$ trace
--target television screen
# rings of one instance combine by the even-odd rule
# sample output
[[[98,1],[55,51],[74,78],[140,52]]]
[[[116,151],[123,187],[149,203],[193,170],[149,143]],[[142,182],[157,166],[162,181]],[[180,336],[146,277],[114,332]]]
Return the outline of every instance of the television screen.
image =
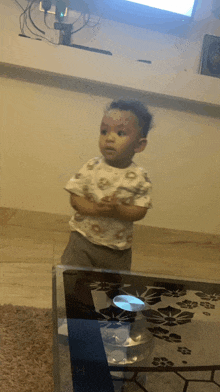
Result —
[[[179,0],[178,1],[172,0],[165,0],[167,1],[161,0],[127,0],[125,1],[130,1],[132,3],[142,4],[143,5],[155,8],[162,10],[168,11],[182,15],[191,17],[193,10],[195,0],[187,0],[183,1]]]
[[[187,29],[189,25],[193,20],[194,14],[199,0],[85,0],[92,13],[94,8],[98,10],[102,17],[121,23],[127,23],[127,24],[163,32],[174,33],[172,34],[178,33]],[[73,9],[78,1],[79,3],[83,0],[76,0],[77,1],[69,0],[74,4]]]

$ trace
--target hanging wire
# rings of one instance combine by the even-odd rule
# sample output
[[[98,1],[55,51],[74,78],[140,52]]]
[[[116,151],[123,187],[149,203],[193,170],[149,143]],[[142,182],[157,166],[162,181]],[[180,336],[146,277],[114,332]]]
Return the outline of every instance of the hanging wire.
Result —
[[[48,25],[46,19],[46,18],[48,14],[47,12],[44,12],[44,22],[47,28],[52,29],[50,30],[55,30],[49,26]]]
[[[27,13],[25,13],[24,16],[24,23],[26,27],[31,33],[32,34],[35,36],[42,38],[43,38],[43,37],[33,32],[29,27],[27,23]]]
[[[29,6],[29,1],[31,0],[28,0],[28,3],[25,9],[23,9],[23,11],[20,16],[19,19],[20,25],[20,29],[22,34],[25,35],[24,30],[24,22],[26,11],[27,11]],[[24,15],[23,23],[23,27],[21,24],[21,21],[22,15]]]
[[[99,23],[101,19],[100,17],[98,21],[95,25],[89,25],[89,21],[91,17],[91,15],[89,12],[89,18],[86,23],[85,22],[85,15],[87,14],[83,14],[83,19],[85,24],[82,26],[81,28],[73,32],[74,33],[80,30],[87,25],[89,28],[93,28],[97,26]],[[78,17],[77,21],[79,19]]]
[[[24,13],[24,20],[23,22],[27,28],[31,33],[32,34],[35,36],[40,38],[41,39],[45,40],[50,43],[56,46],[60,45],[58,42],[58,44],[51,41],[45,37],[35,33],[30,29],[27,23],[27,13],[26,13],[31,6],[32,8],[33,3],[37,0],[34,0],[31,5],[27,6],[25,12],[22,13],[22,16]],[[31,36],[30,38],[32,38]]]
[[[29,32],[35,36],[41,38],[39,39],[44,39],[48,42],[52,44],[57,46],[61,44],[57,44],[51,41],[45,37],[35,33],[30,29],[27,23],[27,13],[32,24],[38,31],[45,35],[45,32],[38,28],[34,22],[31,15],[32,8],[35,2],[37,5],[37,0],[28,0],[28,3],[25,9],[19,4],[17,0],[15,0],[16,2],[23,10],[19,18],[21,34],[26,35],[24,29],[25,25]],[[83,14],[83,18],[84,24],[82,27],[76,30],[71,32],[71,35],[76,33],[81,30],[85,27],[88,26],[88,27],[92,28],[96,27],[99,23],[101,18],[99,18],[99,20],[95,25],[91,26],[89,26],[89,23],[91,16],[90,12],[89,14]],[[50,27],[49,27],[46,22],[46,13],[44,13],[44,22],[46,26],[47,27],[52,30],[54,29]],[[82,14],[72,23],[72,26],[81,18]],[[88,15],[88,19],[86,21],[85,19],[86,15]],[[23,27],[22,24],[22,15],[23,17]]]
[[[89,18],[88,19],[82,27],[72,32],[71,31],[71,35],[76,33],[77,32],[83,29],[88,23],[90,19],[91,15],[92,14],[89,14]],[[83,15],[83,20],[85,16],[86,15]]]
[[[17,0],[14,0],[20,7],[24,12],[24,9],[21,5]]]
[[[96,27],[99,23],[101,19],[100,17],[99,20],[96,24],[92,26],[88,25],[88,27],[92,28]]]
[[[29,18],[32,24],[37,30],[43,34],[45,34],[45,32],[38,28],[32,19],[31,14],[31,9],[33,5],[36,1],[37,0],[32,0],[32,2],[29,8],[28,7],[29,14]]]
[[[98,22],[94,25],[89,25],[87,22],[88,27],[92,28],[96,27],[99,23],[101,19],[101,18],[100,16]],[[89,18],[90,20],[91,15],[89,12],[90,17]],[[85,14],[84,15],[85,17]],[[88,21],[89,23],[89,20]]]
[[[73,25],[81,18],[82,14],[80,14],[80,16],[71,24]]]

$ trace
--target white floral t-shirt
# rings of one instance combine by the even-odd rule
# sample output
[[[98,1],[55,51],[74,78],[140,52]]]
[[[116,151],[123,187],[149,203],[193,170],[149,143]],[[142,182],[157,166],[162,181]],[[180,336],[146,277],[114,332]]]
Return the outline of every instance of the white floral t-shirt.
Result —
[[[71,193],[75,193],[76,195],[85,197],[89,200],[99,202],[106,196],[110,196],[116,192],[116,196],[119,204],[123,202],[130,205],[152,208],[150,195],[151,189],[151,184],[145,171],[132,162],[130,166],[124,169],[115,168],[105,163],[103,156],[91,159],[69,180],[64,189]],[[77,231],[87,238],[92,243],[109,247],[113,249],[123,250],[131,248],[133,235],[133,222],[123,221],[117,220],[113,218],[103,217],[82,216],[76,210],[69,223],[72,231]]]

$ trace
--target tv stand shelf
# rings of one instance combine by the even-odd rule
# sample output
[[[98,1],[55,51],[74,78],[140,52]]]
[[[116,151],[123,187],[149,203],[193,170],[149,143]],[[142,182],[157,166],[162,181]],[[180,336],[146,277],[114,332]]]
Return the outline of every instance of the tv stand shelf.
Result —
[[[144,63],[116,56],[110,56],[61,45],[54,45],[41,41],[15,36],[12,39],[3,33],[2,39],[2,48],[0,56],[0,74],[6,76],[24,79],[30,78],[29,82],[45,83],[52,83],[55,87],[58,83],[61,88],[68,84],[70,90],[72,85],[85,85],[94,92],[94,87],[105,96],[105,90],[113,88],[142,93],[154,97],[156,103],[160,104],[161,100],[167,99],[178,105],[185,110],[194,105],[202,112],[205,107],[210,115],[218,116],[220,104],[219,96],[220,86],[220,79],[208,76],[193,73],[192,71],[183,71],[175,74],[171,68],[169,73],[159,73],[154,70],[152,65],[148,65]]]

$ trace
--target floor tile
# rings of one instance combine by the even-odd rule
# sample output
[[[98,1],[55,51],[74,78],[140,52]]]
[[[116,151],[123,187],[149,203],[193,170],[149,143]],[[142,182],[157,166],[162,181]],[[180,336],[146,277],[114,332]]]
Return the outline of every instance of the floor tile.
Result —
[[[1,225],[5,225],[8,224],[8,223],[12,217],[16,214],[17,210],[16,209],[8,208],[4,208],[0,207],[0,223]]]
[[[187,392],[220,392],[220,387],[213,383],[209,382],[196,382],[190,381],[187,390]]]
[[[148,392],[176,392],[183,391],[184,385],[184,380],[183,380],[174,373],[149,373],[146,375],[140,373],[140,376],[137,377],[137,379],[140,383],[146,390]]]
[[[52,308],[52,266],[48,264],[29,264],[21,263],[17,264],[13,263],[0,263],[0,304],[10,304],[22,306],[32,306],[42,308]]]
[[[208,381],[211,380],[211,371],[196,371],[194,372],[177,372],[186,380],[204,380]]]
[[[3,224],[0,228],[1,244],[0,256],[2,264],[0,265],[1,281],[1,292],[0,301],[5,301],[19,305],[46,307],[51,305],[52,282],[51,271],[52,265],[61,264],[61,256],[68,242],[70,231],[68,222],[70,217],[51,214],[1,208],[0,213]],[[136,272],[183,278],[219,281],[220,271],[220,236],[209,234],[172,230],[145,226],[134,224],[134,238],[132,256],[132,270]]]
[[[162,257],[152,256],[146,256],[136,251],[133,251],[132,271],[162,275],[168,275],[183,278],[202,279],[206,279],[215,281],[219,282],[220,270],[220,263],[209,261],[202,261],[196,262],[190,259],[181,257],[180,254],[178,258],[174,256],[170,257],[166,256]]]
[[[0,257],[1,261],[18,262],[32,262],[40,263],[38,262],[48,263],[52,264],[53,256],[53,245],[54,243],[53,234],[29,228],[29,229],[21,227],[15,226],[4,226],[1,231],[1,242]]]
[[[41,212],[21,210],[16,210],[16,213],[9,219],[7,223],[11,225],[19,226],[23,226],[29,228],[34,228],[41,229],[45,231],[49,231],[53,230],[63,232],[68,232],[69,228],[68,223],[71,217],[64,215],[52,214]]]

